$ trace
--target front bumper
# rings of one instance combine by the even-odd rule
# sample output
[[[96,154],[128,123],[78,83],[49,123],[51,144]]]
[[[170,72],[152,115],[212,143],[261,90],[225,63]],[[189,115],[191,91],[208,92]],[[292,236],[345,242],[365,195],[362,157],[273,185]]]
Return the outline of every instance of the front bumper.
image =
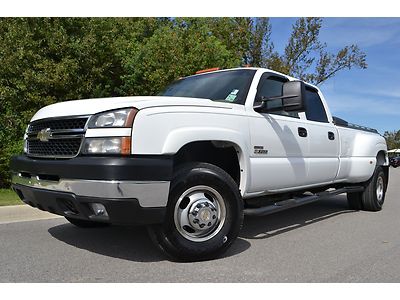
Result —
[[[161,223],[164,218],[168,197],[170,180],[172,175],[172,159],[164,157],[81,157],[65,160],[48,160],[34,159],[23,156],[18,156],[13,158],[11,162],[12,176],[12,187],[23,201],[31,206],[57,214],[74,218],[101,221],[116,224],[148,224]],[[106,208],[107,216],[97,216],[92,209],[91,203],[100,203]]]

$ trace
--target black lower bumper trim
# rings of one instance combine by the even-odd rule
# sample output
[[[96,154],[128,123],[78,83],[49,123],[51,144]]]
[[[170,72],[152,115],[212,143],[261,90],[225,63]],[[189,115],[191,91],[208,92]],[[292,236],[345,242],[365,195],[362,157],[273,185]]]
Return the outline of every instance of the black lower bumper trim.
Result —
[[[36,159],[22,156],[14,156],[11,161],[11,170],[14,172],[25,172],[30,174],[55,176],[66,179],[110,180],[117,180],[164,181],[170,181],[172,176],[173,168],[173,162],[172,157],[166,156],[151,156],[143,155],[139,156],[117,157],[87,157],[83,156],[70,159]]]
[[[69,193],[46,190],[34,188],[16,184],[13,184],[12,187],[22,200],[29,205],[51,213],[78,219],[107,222],[107,223],[123,225],[137,225],[162,223],[165,218],[166,207],[145,208],[140,206],[138,200],[134,198],[130,199],[109,199],[86,197],[82,197]],[[108,218],[100,217],[96,217],[90,206],[90,203],[102,203],[106,209],[108,214]]]

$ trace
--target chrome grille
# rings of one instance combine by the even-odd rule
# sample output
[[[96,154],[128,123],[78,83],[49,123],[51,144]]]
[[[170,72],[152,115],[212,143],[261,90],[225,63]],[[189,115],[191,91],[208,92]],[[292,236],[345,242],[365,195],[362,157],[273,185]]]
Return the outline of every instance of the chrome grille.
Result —
[[[79,152],[83,139],[86,128],[85,127],[88,119],[87,115],[86,117],[66,118],[41,120],[33,122],[29,125],[27,133],[27,155],[32,157],[55,158],[71,158],[77,156]]]

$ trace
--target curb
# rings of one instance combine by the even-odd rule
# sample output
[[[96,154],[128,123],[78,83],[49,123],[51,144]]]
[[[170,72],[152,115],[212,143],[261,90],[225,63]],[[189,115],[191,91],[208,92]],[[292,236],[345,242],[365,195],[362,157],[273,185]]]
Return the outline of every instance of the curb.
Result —
[[[25,205],[20,205],[4,206],[0,207],[0,224],[5,224],[18,222],[31,221],[51,219],[61,218],[63,217],[33,208],[28,205],[24,204]]]

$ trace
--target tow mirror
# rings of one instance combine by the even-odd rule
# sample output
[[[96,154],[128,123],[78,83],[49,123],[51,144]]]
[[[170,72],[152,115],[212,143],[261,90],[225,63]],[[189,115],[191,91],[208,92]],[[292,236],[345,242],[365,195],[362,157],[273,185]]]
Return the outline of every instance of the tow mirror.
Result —
[[[294,111],[298,112],[305,111],[304,103],[305,91],[305,86],[304,82],[300,81],[290,81],[283,84],[282,92],[282,96],[270,97],[261,97],[261,104],[254,107],[255,110],[259,112],[266,112],[283,110],[286,111]]]

